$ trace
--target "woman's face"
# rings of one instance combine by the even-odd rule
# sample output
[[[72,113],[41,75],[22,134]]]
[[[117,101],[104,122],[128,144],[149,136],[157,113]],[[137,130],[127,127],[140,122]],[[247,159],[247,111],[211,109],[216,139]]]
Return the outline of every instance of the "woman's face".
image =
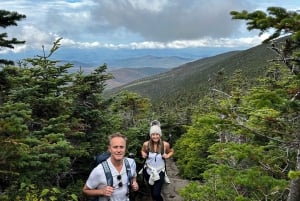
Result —
[[[160,138],[160,135],[158,133],[155,133],[151,134],[151,140],[154,142],[159,142]]]

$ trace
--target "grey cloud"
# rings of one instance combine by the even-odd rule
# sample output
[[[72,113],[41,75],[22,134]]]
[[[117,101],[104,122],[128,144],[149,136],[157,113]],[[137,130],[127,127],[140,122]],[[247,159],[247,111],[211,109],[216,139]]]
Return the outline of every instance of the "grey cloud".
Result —
[[[60,36],[74,40],[89,42],[100,41],[104,43],[125,43],[146,41],[167,42],[178,40],[191,40],[206,37],[218,38],[221,37],[229,37],[233,35],[238,35],[240,24],[245,24],[245,22],[237,21],[232,21],[229,12],[233,10],[251,10],[254,3],[252,0],[154,0],[99,0],[79,1],[81,6],[73,6],[69,3],[54,0],[45,2],[37,1],[34,7],[28,2],[19,5],[24,9],[27,18],[24,24],[31,23],[40,30],[44,30],[47,33],[55,33]],[[141,3],[145,3],[140,8],[130,2]],[[161,3],[161,7],[157,6]]]
[[[231,20],[230,11],[235,10],[251,9],[251,4],[246,1],[234,0],[191,0],[187,1],[181,0],[170,0],[169,3],[165,4],[160,11],[156,11],[137,8],[130,3],[130,0],[115,0],[113,1],[94,1],[98,4],[92,9],[92,22],[94,22],[92,30],[97,32],[106,30],[111,31],[115,29],[124,28],[130,32],[138,34],[145,40],[162,41],[184,40],[197,39],[203,37],[229,37],[238,32],[237,28],[240,22]],[[149,1],[149,7],[151,7],[151,1]]]

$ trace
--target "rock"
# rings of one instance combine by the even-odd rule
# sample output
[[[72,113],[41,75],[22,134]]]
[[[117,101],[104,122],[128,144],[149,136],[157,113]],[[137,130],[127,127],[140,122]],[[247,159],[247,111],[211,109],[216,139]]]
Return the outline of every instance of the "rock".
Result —
[[[162,192],[163,196],[165,201],[181,201],[185,200],[179,195],[179,190],[183,188],[187,185],[188,185],[189,181],[184,179],[180,178],[178,172],[179,172],[177,168],[176,164],[173,159],[167,159],[166,163],[167,167],[167,173],[171,183],[169,184],[164,184]]]

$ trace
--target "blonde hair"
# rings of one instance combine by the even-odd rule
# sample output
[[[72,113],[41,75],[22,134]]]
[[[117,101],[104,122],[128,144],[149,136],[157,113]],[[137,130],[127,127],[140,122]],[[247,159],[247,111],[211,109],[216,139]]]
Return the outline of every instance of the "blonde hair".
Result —
[[[116,137],[120,137],[124,139],[126,144],[127,140],[127,137],[122,134],[119,132],[116,133],[112,134],[108,136],[109,143],[110,145],[111,140]]]

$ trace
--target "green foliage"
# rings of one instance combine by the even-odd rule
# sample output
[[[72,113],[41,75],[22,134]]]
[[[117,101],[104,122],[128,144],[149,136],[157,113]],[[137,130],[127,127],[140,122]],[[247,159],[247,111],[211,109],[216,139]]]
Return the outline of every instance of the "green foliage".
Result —
[[[149,99],[141,97],[140,95],[126,91],[121,91],[120,93],[115,96],[114,97],[114,102],[112,105],[111,110],[115,112],[118,111],[119,115],[120,124],[122,129],[127,129],[134,125],[142,123],[149,115],[149,111],[151,107],[151,104]]]
[[[216,143],[218,135],[217,134],[218,128],[214,125],[220,123],[220,119],[213,114],[208,114],[205,116],[200,116],[195,119],[192,125],[188,129],[186,134],[181,137],[179,142],[175,145],[174,149],[176,150],[174,157],[176,158],[178,166],[181,171],[182,176],[191,179],[200,179],[202,173],[206,170],[209,163],[207,159],[208,154],[207,150],[212,144]]]
[[[137,165],[142,164],[142,161],[140,153],[141,149],[141,145],[144,141],[148,139],[149,133],[148,135],[149,123],[150,122],[149,118],[151,107],[152,106],[148,98],[144,98],[138,94],[126,91],[122,91],[113,97],[114,100],[109,109],[111,113],[115,113],[114,117],[109,120],[113,123],[115,128],[113,129],[116,131],[121,130],[123,134],[127,137],[127,152],[135,155],[135,160],[136,158]]]
[[[71,116],[75,119],[71,120],[75,123],[74,127],[80,132],[84,133],[83,139],[80,139],[87,143],[86,148],[90,157],[96,155],[97,153],[105,151],[107,148],[107,137],[112,131],[115,126],[118,127],[114,123],[109,121],[114,117],[109,113],[109,109],[112,99],[105,99],[102,93],[103,93],[105,86],[105,82],[112,77],[111,74],[106,73],[107,66],[104,63],[104,65],[97,67],[93,73],[86,75],[81,72],[76,73],[71,85],[68,91],[68,95],[73,98],[71,109]],[[87,163],[86,158],[80,158],[81,163]],[[92,158],[87,158],[91,161],[92,161]],[[79,144],[80,137],[77,141]]]
[[[15,199],[17,201],[58,201],[69,200],[78,201],[78,196],[72,193],[67,195],[64,195],[59,188],[55,188],[55,187],[48,189],[49,188],[39,189],[36,185],[32,184],[28,185],[24,183],[21,183],[21,186],[18,192],[16,193],[18,194]]]
[[[0,27],[5,28],[9,26],[17,26],[17,21],[19,21],[26,18],[26,16],[18,13],[4,10],[0,10]],[[7,33],[0,33],[0,49],[1,47],[8,48],[14,48],[14,45],[20,44],[24,44],[26,42],[24,41],[19,41],[19,40],[15,38],[9,39],[5,39],[8,37]],[[13,61],[8,60],[4,59],[0,59],[0,65],[3,64],[7,65],[9,64],[13,64]]]
[[[262,11],[255,11],[251,13],[249,13],[246,11],[239,12],[235,11],[232,11],[231,14],[233,19],[241,19],[248,20],[248,30],[251,30],[256,29],[261,31],[259,35],[260,35],[274,27],[274,32],[266,41],[279,37],[281,34],[292,33],[298,34],[300,29],[300,27],[298,23],[297,22],[299,18],[299,14],[296,13],[298,12],[293,11],[289,11],[289,13],[286,9],[279,7],[268,7],[267,12],[268,10],[268,14]]]
[[[299,152],[299,113],[299,92],[300,86],[298,73],[299,65],[298,58],[292,56],[299,55],[299,40],[296,36],[299,30],[296,26],[292,27],[294,20],[300,18],[296,12],[286,12],[285,9],[272,7],[268,9],[270,16],[259,10],[249,14],[247,11],[239,12],[232,11],[233,19],[241,19],[248,20],[248,30],[257,29],[263,33],[272,27],[276,31],[266,42],[278,37],[283,33],[292,33],[291,41],[288,37],[281,49],[274,44],[271,48],[279,54],[280,59],[274,59],[274,64],[269,65],[264,75],[259,78],[254,86],[242,84],[240,72],[228,80],[228,85],[221,85],[217,82],[212,85],[211,101],[206,97],[201,100],[193,118],[199,120],[198,115],[201,115],[201,119],[210,118],[214,114],[216,120],[214,124],[215,132],[219,137],[219,142],[212,143],[208,146],[202,146],[208,155],[199,159],[193,158],[193,160],[203,161],[203,159],[210,162],[204,166],[193,166],[194,174],[201,169],[202,183],[192,183],[180,191],[185,200],[298,200],[299,179],[298,174],[299,161],[296,157]],[[195,143],[197,135],[193,135],[192,141],[186,143],[186,137],[191,133],[189,129],[181,138],[177,144],[178,149],[188,149],[187,145]],[[201,140],[202,130],[212,124],[209,121],[197,128],[197,121],[193,121],[191,126],[198,135],[197,141]],[[186,165],[178,159],[183,175],[191,171],[188,161]],[[193,150],[187,152],[197,152],[200,148],[196,146],[191,146]],[[215,80],[220,78],[224,80],[220,72]],[[179,157],[185,158],[180,150]],[[277,61],[282,61],[284,66],[278,64]],[[285,191],[290,184],[290,192]],[[211,130],[205,130],[206,135]],[[289,182],[289,178],[294,179]]]
[[[205,128],[212,125],[218,129],[214,130],[219,134],[221,143],[211,143],[208,147],[202,146],[208,154],[205,157],[209,162],[202,171],[203,183],[199,188],[199,192],[194,192],[194,186],[185,188],[182,193],[188,197],[195,196],[194,200],[251,200],[252,198],[273,200],[280,199],[286,200],[287,196],[286,189],[289,183],[287,176],[288,167],[295,167],[295,163],[287,162],[290,161],[296,156],[297,150],[292,148],[293,144],[291,139],[297,140],[297,132],[299,125],[294,122],[289,120],[299,108],[299,101],[293,101],[288,93],[289,89],[297,87],[297,76],[290,77],[282,71],[282,76],[271,82],[266,82],[262,79],[260,84],[245,91],[236,99],[234,91],[242,91],[235,89],[227,94],[223,92],[218,96],[214,94],[214,100],[208,101],[203,101],[199,103],[201,119],[210,119],[215,112],[215,120],[213,124],[209,121],[203,121],[203,125],[198,126],[198,121],[193,121],[191,128],[196,128],[193,132],[198,134],[198,137],[191,138],[189,129],[180,140],[177,145],[178,149],[187,149],[188,153],[200,150],[200,148],[192,145],[197,141],[204,141],[200,136]],[[185,166],[178,158],[178,162],[182,167],[184,173],[190,171],[188,161]],[[194,173],[198,170],[203,169],[203,166],[193,166]],[[191,151],[182,146],[191,144]],[[192,158],[201,162],[203,158]],[[186,143],[186,137],[193,140]],[[205,130],[206,135],[211,131]],[[178,157],[185,158],[183,154]],[[225,135],[224,141],[221,136]],[[275,83],[276,89],[273,88]]]
[[[15,138],[20,138],[26,136],[29,132],[28,128],[26,124],[27,122],[31,120],[31,111],[29,107],[29,105],[21,103],[12,103],[8,102],[8,103],[3,104],[0,108],[1,113],[0,114],[1,119],[0,120],[0,132],[1,136],[11,136]]]
[[[300,178],[300,171],[291,171],[288,173],[288,177],[292,179],[296,179]]]
[[[288,183],[284,178],[278,179],[271,174],[268,169],[263,169],[268,165],[260,166],[264,160],[264,150],[259,147],[256,147],[252,145],[231,143],[218,143],[220,144],[215,144],[209,149],[212,154],[210,158],[215,163],[210,165],[209,169],[203,173],[204,183],[195,187],[195,183],[191,183],[184,189],[181,192],[185,199],[190,200],[198,200],[196,201],[204,200],[244,200],[260,199],[275,200],[280,198]]]
[[[1,145],[0,154],[0,180],[5,181],[9,178],[15,179],[19,176],[20,172],[18,171],[20,152],[21,154],[25,148],[26,150],[26,144],[22,143],[22,139],[26,137],[29,133],[28,122],[32,121],[31,120],[31,111],[28,105],[23,103],[17,103],[7,102],[0,106],[0,147]]]

